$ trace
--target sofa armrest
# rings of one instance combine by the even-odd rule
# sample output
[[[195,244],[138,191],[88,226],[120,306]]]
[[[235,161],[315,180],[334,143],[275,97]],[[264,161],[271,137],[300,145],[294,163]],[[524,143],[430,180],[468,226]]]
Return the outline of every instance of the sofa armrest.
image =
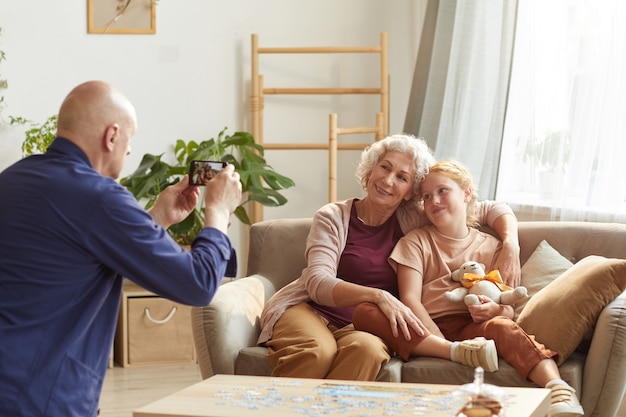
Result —
[[[274,285],[266,278],[260,275],[255,275],[238,279],[220,286],[210,304],[206,306],[192,308],[192,325],[194,341],[202,378],[205,379],[215,374],[234,374],[236,357],[242,348],[256,345],[260,330],[259,319],[265,303],[275,291]]]
[[[587,416],[609,416],[616,415],[623,397],[626,390],[626,381],[623,376],[626,369],[626,291],[605,307],[598,318],[584,368],[584,377],[581,402]]]

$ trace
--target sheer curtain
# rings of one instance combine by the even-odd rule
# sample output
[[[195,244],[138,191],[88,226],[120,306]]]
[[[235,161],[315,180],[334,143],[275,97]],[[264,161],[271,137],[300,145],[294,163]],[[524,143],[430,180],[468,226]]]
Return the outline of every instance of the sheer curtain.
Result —
[[[482,198],[494,197],[512,55],[517,0],[456,1],[452,0],[429,0],[415,70],[413,84],[404,128],[405,132],[424,137],[438,158],[455,158],[464,163],[473,174]]]
[[[514,54],[496,198],[510,203],[521,219],[626,222],[626,3],[621,0],[552,0],[547,2],[525,1],[519,2]]]

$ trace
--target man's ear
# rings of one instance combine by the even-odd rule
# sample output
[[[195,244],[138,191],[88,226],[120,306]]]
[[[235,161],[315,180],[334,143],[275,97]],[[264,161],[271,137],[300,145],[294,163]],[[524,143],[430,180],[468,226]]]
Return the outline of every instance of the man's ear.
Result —
[[[113,124],[106,127],[103,138],[105,147],[108,151],[113,152],[119,132],[119,128],[118,124]]]

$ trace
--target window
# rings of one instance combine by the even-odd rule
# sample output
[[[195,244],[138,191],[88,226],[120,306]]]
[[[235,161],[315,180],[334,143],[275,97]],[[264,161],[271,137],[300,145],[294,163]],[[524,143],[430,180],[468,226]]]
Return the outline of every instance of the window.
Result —
[[[556,0],[547,2],[519,2],[512,70],[496,199],[510,203],[521,219],[626,222],[626,3],[619,0],[586,1]]]

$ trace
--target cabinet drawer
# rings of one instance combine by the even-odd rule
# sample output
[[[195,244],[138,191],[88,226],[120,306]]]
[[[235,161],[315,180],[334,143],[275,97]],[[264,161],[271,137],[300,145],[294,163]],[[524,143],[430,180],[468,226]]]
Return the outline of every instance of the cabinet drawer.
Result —
[[[191,323],[191,307],[179,304],[169,300],[157,297],[136,297],[127,299],[128,307],[127,315],[128,337],[128,365],[150,364],[174,362],[190,362],[195,361],[195,356]]]
[[[191,332],[191,307],[182,305],[163,298],[151,297],[144,298],[128,298],[128,361],[129,365],[170,362],[190,362],[194,360],[193,336]]]
[[[191,307],[184,305],[159,297],[153,293],[142,288],[130,281],[124,280],[114,346],[114,357],[116,362],[123,367],[190,362],[196,362],[191,323]]]

